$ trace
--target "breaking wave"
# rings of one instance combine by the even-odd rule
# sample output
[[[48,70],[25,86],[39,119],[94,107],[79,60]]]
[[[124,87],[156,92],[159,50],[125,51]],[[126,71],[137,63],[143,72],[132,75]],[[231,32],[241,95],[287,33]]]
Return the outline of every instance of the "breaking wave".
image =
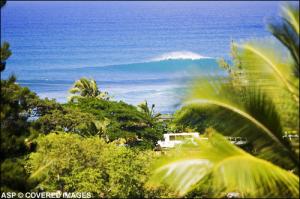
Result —
[[[208,57],[189,51],[175,51],[173,52],[165,53],[151,59],[151,61],[159,61],[168,60],[185,59],[193,60],[204,59],[209,59],[212,57]]]

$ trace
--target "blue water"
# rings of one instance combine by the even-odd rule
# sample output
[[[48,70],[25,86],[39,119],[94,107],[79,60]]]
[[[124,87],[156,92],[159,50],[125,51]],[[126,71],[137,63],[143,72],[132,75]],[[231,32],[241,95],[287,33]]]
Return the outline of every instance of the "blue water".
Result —
[[[90,77],[96,80],[101,90],[107,91],[117,100],[121,100],[133,104],[137,104],[145,99],[156,104],[157,110],[164,113],[173,112],[179,104],[184,95],[189,80],[193,75],[222,74],[216,63],[216,59],[222,57],[229,58],[229,45],[232,40],[241,41],[250,38],[271,36],[265,28],[265,21],[278,16],[280,2],[8,2],[5,8],[1,10],[1,40],[9,41],[13,53],[2,76],[4,78],[13,73],[17,75],[18,81],[21,85],[27,86],[43,97],[55,98],[63,103],[67,100],[68,92],[73,82],[81,77]]]

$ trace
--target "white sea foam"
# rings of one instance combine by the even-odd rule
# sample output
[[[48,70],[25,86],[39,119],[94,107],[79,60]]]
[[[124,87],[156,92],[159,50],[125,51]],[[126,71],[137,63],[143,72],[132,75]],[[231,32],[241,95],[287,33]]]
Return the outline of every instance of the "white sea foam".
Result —
[[[175,51],[173,52],[165,53],[154,58],[150,61],[160,61],[167,60],[184,59],[188,59],[192,60],[203,59],[212,58],[210,57],[202,56],[202,55],[189,51]]]

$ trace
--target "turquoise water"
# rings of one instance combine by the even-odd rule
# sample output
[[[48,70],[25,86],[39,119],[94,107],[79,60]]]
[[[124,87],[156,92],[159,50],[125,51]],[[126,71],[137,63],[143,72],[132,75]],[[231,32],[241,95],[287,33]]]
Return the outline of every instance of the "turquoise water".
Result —
[[[164,113],[173,112],[179,105],[189,81],[194,75],[224,74],[217,66],[216,59],[222,57],[228,58],[230,40],[241,41],[250,38],[270,36],[265,27],[266,21],[277,16],[279,9],[279,2],[8,2],[5,8],[1,12],[1,41],[5,40],[10,42],[13,53],[2,76],[4,78],[13,73],[17,75],[19,84],[29,87],[43,97],[55,98],[59,101],[63,102],[67,100],[68,91],[74,81],[82,77],[90,77],[96,80],[101,90],[106,90],[117,100],[122,100],[133,104],[137,104],[146,99],[151,103],[155,103],[158,110]]]

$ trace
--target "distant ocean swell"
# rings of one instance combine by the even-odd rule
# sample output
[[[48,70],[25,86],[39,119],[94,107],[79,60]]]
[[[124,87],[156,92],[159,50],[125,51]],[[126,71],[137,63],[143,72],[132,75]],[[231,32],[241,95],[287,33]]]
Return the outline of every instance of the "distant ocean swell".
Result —
[[[220,72],[215,59],[211,58],[193,59],[173,59],[158,61],[150,61],[138,63],[125,64],[105,66],[100,66],[73,68],[57,68],[49,69],[45,68],[37,69],[28,69],[24,68],[21,73],[18,74],[18,79],[23,80],[73,80],[76,78],[86,76],[90,76],[100,81],[105,80],[111,80],[115,79],[122,80],[128,79],[131,80],[136,80],[145,79],[145,77],[153,77],[153,79],[161,78],[163,76],[168,77],[180,74],[180,77],[191,74],[193,75],[195,70],[205,73]],[[140,75],[136,78],[131,79],[135,74]],[[8,75],[8,73],[3,75]],[[122,77],[121,79],[118,77]]]
[[[224,73],[218,66],[216,60],[212,58],[204,57],[194,53],[184,53],[178,54],[174,53],[168,55],[166,54],[154,59],[145,62],[97,67],[69,68],[34,70],[23,70],[21,74],[18,74],[18,83],[24,86],[27,86],[36,92],[42,97],[55,98],[61,102],[66,102],[69,90],[74,82],[82,77],[92,78],[96,80],[99,86],[100,90],[108,91],[112,95],[115,100],[122,100],[132,104],[137,104],[147,99],[151,103],[156,104],[158,110],[164,113],[170,113],[174,111],[182,98],[187,87],[188,82],[196,76],[217,75],[223,75]]]

